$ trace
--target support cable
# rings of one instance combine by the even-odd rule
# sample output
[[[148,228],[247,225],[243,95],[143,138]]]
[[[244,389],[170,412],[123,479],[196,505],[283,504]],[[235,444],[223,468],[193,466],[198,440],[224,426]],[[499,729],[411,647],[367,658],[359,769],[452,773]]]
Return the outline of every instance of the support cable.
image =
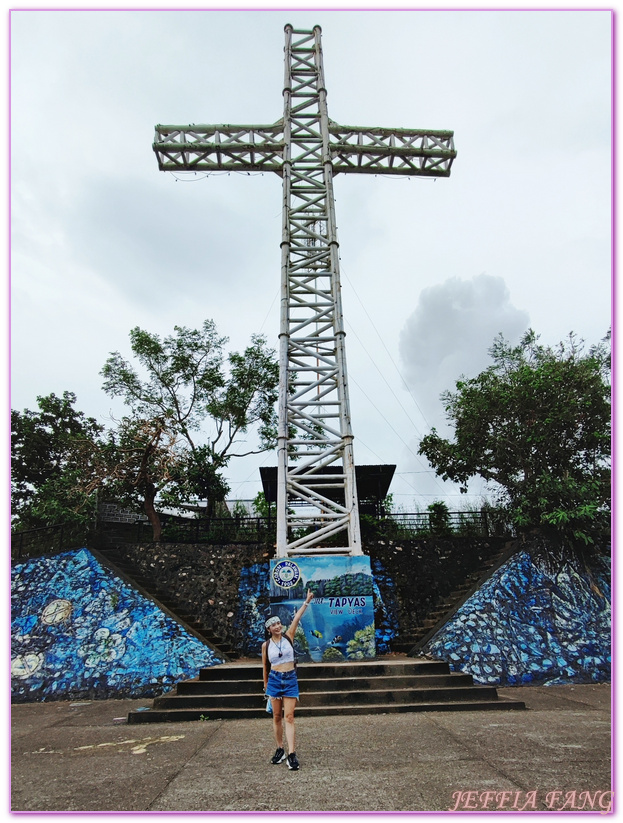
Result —
[[[362,348],[367,355],[377,371],[400,406],[418,436],[422,438],[422,434],[403,405],[372,356],[368,351],[362,341],[349,321],[346,321],[349,328],[359,342]]]
[[[432,428],[426,417],[421,409],[410,388],[399,369],[384,341],[357,292],[352,282],[342,267],[342,271],[364,311],[381,342],[404,385],[421,415],[428,428]]]
[[[350,379],[357,387],[381,416],[386,423],[398,437],[403,444],[421,465],[424,465],[420,457],[413,451],[409,445],[387,419],[381,410],[376,405],[357,382],[352,376],[352,373]],[[434,478],[436,483],[442,491],[445,491],[436,478]]]

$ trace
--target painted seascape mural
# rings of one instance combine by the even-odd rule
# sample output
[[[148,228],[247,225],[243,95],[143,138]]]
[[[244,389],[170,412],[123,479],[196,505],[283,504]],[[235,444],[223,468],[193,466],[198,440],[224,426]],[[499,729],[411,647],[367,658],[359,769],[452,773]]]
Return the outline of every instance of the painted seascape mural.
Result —
[[[321,555],[270,561],[270,611],[281,618],[283,625],[289,625],[295,612],[301,606],[308,588],[314,592],[314,600],[301,619],[295,638],[295,646],[300,661],[337,662],[375,657],[374,586],[369,556],[339,556]]]
[[[451,619],[431,640],[423,650],[424,654],[449,661],[452,670],[470,673],[478,683],[504,686],[537,684],[542,685],[609,682],[611,675],[611,592],[609,564],[604,560],[596,562],[590,573],[567,564],[560,572],[552,573],[525,551],[513,557],[492,575],[478,591],[463,604]]]
[[[11,682],[13,703],[59,699],[155,696],[171,688],[180,680],[196,677],[200,668],[224,662],[223,658],[203,644],[149,600],[114,575],[85,549],[47,557],[39,557],[13,567],[11,579]]]
[[[234,626],[240,638],[240,651],[244,656],[259,657],[261,645],[265,638],[264,621],[271,613],[269,594],[270,590],[270,562],[264,562],[245,567],[241,570],[239,590],[239,599]],[[374,600],[374,613],[376,654],[386,654],[391,651],[390,642],[395,635],[398,624],[398,603],[393,580],[380,561],[372,559],[373,572],[372,585]],[[335,643],[343,643],[344,634],[334,633],[327,639],[331,641],[338,636],[343,638]],[[311,659],[309,653],[305,652],[307,659]],[[336,658],[341,659],[338,654],[332,653]],[[293,611],[288,611],[289,620]],[[301,646],[299,633],[299,648]]]

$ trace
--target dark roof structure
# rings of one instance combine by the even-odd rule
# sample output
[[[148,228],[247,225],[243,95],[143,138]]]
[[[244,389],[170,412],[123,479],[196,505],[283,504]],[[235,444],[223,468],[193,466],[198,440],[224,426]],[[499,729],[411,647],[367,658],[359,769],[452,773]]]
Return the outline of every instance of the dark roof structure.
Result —
[[[386,498],[396,468],[395,464],[379,464],[377,465],[359,465],[355,466],[357,490],[359,502],[378,502]],[[277,466],[272,467],[260,467],[260,473],[265,497],[268,502],[277,502]],[[322,489],[322,494],[335,502],[344,503],[344,495],[341,489]],[[342,472],[342,468],[338,466],[327,466],[322,469],[322,474],[337,474]],[[295,501],[291,501],[290,505],[296,505]]]

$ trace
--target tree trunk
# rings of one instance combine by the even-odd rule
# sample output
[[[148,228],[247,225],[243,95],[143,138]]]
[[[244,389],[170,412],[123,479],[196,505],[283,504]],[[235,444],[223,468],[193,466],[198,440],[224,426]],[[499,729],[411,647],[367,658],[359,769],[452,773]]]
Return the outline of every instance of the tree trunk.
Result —
[[[153,542],[161,542],[162,526],[158,514],[156,511],[154,504],[156,493],[154,488],[145,491],[144,508],[153,530]]]

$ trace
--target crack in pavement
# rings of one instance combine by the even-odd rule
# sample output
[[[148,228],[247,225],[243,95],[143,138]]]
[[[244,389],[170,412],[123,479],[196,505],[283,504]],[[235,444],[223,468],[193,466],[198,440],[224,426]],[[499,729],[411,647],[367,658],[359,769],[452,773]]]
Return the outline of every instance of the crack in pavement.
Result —
[[[191,761],[196,757],[199,752],[207,746],[221,729],[223,721],[215,721],[219,724],[205,738],[201,740],[195,750],[189,755],[187,759],[182,762],[179,767],[166,782],[162,790],[145,806],[145,811],[150,811],[154,805],[168,790],[171,785]]]

